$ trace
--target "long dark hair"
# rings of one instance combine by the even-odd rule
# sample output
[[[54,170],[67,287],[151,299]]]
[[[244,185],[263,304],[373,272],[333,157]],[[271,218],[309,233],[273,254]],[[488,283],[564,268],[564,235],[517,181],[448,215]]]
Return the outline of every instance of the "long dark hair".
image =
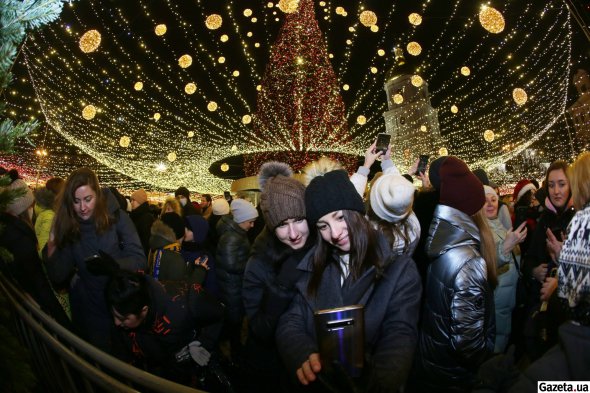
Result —
[[[562,170],[564,173],[568,181],[569,193],[566,202],[562,208],[558,208],[554,206],[558,211],[562,212],[567,209],[568,203],[571,198],[572,194],[572,190],[571,183],[569,176],[570,174],[568,170],[569,168],[569,164],[562,160],[557,160],[552,163],[548,168],[546,174],[544,184],[545,191],[547,196],[553,205],[549,191],[549,174],[554,171]]]
[[[349,274],[352,276],[353,280],[357,280],[363,272],[372,266],[376,268],[376,278],[381,277],[384,269],[385,257],[382,252],[379,242],[379,236],[377,231],[373,229],[369,221],[360,212],[349,210],[342,210],[343,214],[344,220],[347,225],[350,244],[349,259]],[[338,262],[333,259],[329,253],[335,248],[321,238],[318,228],[316,238],[316,246],[314,254],[312,258],[313,268],[311,278],[309,282],[307,290],[309,295],[316,296],[324,271],[330,263]],[[340,268],[340,264],[336,265]]]
[[[79,168],[71,173],[67,179],[58,196],[56,205],[57,207],[54,224],[55,243],[59,248],[63,248],[66,244],[76,242],[80,237],[80,227],[77,214],[74,209],[74,196],[77,189],[83,186],[89,186],[96,194],[96,201],[93,214],[93,217],[97,233],[103,233],[107,231],[113,221],[108,215],[105,198],[99,185],[98,179],[95,173],[91,170],[87,168]]]

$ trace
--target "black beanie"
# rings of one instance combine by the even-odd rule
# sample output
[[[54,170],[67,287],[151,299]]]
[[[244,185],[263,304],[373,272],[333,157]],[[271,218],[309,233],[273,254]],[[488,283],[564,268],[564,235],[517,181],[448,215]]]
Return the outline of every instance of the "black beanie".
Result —
[[[349,179],[347,172],[344,170],[335,170],[313,178],[305,190],[305,203],[307,218],[310,225],[315,225],[320,218],[329,213],[341,210],[352,210],[365,214],[365,207],[362,199]]]
[[[474,173],[476,175],[483,185],[487,185],[490,186],[490,182],[487,174],[484,169],[478,168],[473,171],[473,175]]]
[[[185,225],[183,220],[178,214],[171,212],[161,215],[161,221],[168,226],[173,230],[177,239],[179,239],[185,235]]]
[[[441,156],[436,159],[430,164],[429,168],[429,172],[428,174],[430,182],[436,190],[440,191],[440,186],[441,184],[439,171],[441,166],[448,156]]]
[[[186,197],[190,202],[190,194],[189,190],[185,187],[179,187],[175,192],[175,197],[177,197],[180,195]]]

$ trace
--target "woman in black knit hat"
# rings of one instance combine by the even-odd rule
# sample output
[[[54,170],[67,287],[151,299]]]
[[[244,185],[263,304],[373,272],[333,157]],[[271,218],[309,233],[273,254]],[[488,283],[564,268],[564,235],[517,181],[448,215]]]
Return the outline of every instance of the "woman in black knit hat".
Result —
[[[296,376],[301,384],[315,386],[319,383],[338,385],[345,381],[356,385],[363,391],[396,392],[403,385],[411,364],[417,339],[417,326],[421,289],[421,283],[415,264],[408,256],[391,257],[391,248],[383,236],[374,229],[364,216],[364,204],[344,170],[340,170],[327,159],[322,159],[307,167],[305,171],[310,181],[305,193],[305,202],[308,224],[316,229],[318,236],[314,248],[302,260],[297,267],[304,274],[296,284],[297,294],[287,312],[281,317],[277,330],[277,344],[290,376]],[[351,374],[344,371],[334,377],[334,372],[341,368],[320,360],[316,329],[314,325],[314,311],[359,304],[364,307],[364,366],[360,377],[351,378]]]

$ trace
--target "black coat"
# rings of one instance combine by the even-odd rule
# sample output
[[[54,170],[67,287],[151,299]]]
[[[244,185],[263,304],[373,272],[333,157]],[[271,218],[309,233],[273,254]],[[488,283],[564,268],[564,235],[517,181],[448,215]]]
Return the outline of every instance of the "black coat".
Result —
[[[52,316],[63,326],[70,329],[71,323],[54,294],[43,268],[37,249],[37,240],[34,229],[18,218],[4,212],[0,217],[0,223],[3,227],[0,237],[0,245],[13,255],[13,261],[0,260],[0,265],[4,273],[15,281],[22,289],[30,294],[46,313]]]
[[[149,246],[150,234],[150,230],[152,225],[154,221],[154,217],[150,211],[148,203],[144,201],[144,203],[140,205],[130,213],[130,217],[133,222],[135,226],[146,257],[149,253],[150,245]]]

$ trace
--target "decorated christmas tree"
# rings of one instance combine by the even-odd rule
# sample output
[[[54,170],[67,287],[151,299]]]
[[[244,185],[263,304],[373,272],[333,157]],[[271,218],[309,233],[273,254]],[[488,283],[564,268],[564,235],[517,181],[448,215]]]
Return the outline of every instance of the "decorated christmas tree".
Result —
[[[265,71],[257,101],[257,110],[254,120],[254,129],[259,140],[266,144],[269,151],[250,155],[245,158],[245,171],[247,175],[255,175],[262,162],[270,160],[279,160],[289,163],[294,170],[299,170],[308,162],[324,155],[338,160],[348,168],[353,168],[358,158],[335,152],[335,146],[343,146],[351,141],[345,115],[345,107],[339,92],[339,87],[328,54],[324,39],[316,19],[312,0],[301,0],[298,5],[294,1],[288,14],[271,51],[270,59]]]

